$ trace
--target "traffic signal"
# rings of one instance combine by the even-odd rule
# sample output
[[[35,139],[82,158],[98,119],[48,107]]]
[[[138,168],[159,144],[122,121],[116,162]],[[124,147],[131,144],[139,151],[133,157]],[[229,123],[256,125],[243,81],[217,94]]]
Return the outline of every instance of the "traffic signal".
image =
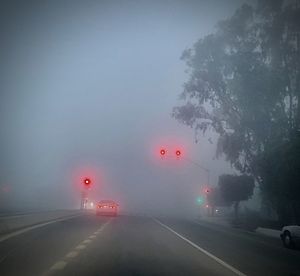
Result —
[[[181,154],[181,151],[180,150],[176,150],[175,154],[178,158]]]
[[[83,182],[85,187],[88,188],[90,187],[92,182],[91,183],[91,179],[87,178],[85,178]]]
[[[208,188],[206,188],[205,191],[206,194],[210,193],[210,189]]]
[[[163,156],[166,154],[166,150],[165,149],[161,149],[160,151],[160,155]]]
[[[196,201],[198,205],[202,205],[204,202],[204,198],[202,196],[198,196],[200,197],[197,197]]]

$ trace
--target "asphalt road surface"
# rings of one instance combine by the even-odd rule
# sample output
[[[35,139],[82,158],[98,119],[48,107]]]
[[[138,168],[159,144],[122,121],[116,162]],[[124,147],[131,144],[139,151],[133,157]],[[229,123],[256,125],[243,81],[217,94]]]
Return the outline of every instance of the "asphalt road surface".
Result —
[[[105,217],[99,217],[89,214],[45,225],[14,236],[0,242],[0,276],[16,275],[21,276],[31,275],[35,276],[44,275],[93,275],[97,276],[122,275],[189,275],[241,275],[300,275],[300,251],[284,249],[279,239],[267,238],[255,234],[195,221],[164,218],[156,218],[133,216],[120,216],[115,218]]]

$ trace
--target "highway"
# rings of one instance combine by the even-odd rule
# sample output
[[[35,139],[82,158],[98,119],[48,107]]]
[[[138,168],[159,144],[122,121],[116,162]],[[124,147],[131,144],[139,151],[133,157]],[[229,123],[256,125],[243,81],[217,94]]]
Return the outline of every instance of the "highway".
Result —
[[[0,243],[0,276],[20,275],[24,276],[29,275],[130,275],[261,275],[300,275],[300,251],[284,249],[279,239],[267,238],[259,235],[212,224],[190,220],[169,218],[157,218],[138,216],[98,217],[93,214],[85,214],[30,229],[3,239]]]

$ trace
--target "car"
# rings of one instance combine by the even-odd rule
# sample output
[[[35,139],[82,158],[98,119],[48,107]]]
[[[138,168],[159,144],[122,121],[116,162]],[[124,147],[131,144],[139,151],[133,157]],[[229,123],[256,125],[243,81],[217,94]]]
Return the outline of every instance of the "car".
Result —
[[[298,245],[300,244],[300,225],[288,225],[290,226],[285,226],[282,228],[280,236],[284,246],[288,248],[294,248]]]
[[[101,201],[97,203],[96,210],[96,215],[109,216],[117,216],[118,214],[118,209],[119,205],[115,202],[111,200],[101,200]]]

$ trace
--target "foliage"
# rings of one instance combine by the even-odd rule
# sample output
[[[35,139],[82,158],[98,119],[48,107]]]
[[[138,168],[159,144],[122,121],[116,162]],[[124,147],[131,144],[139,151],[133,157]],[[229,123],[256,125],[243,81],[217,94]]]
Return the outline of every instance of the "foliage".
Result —
[[[207,195],[207,201],[210,206],[217,207],[223,207],[230,206],[231,204],[231,202],[225,201],[220,192],[220,191],[219,187],[213,187],[215,188],[211,188],[210,191]]]
[[[267,171],[263,172],[257,162],[264,154],[279,146],[292,140],[300,126],[300,7],[299,1],[267,0],[257,1],[257,7],[245,4],[237,10],[232,17],[219,23],[215,33],[206,36],[198,41],[193,48],[184,51],[182,58],[187,64],[190,77],[184,86],[184,90],[181,95],[182,105],[174,108],[173,115],[176,119],[200,132],[214,131],[219,135],[217,147],[217,155],[224,154],[226,158],[241,173],[252,174],[261,185],[265,197],[278,195],[271,192],[273,184],[268,180]],[[279,163],[284,160],[276,159]],[[278,203],[278,199],[272,201]]]
[[[236,176],[238,175],[234,175],[224,174],[226,175],[221,175],[219,178],[219,182],[218,184],[220,188],[220,193],[225,202],[232,203],[230,204],[234,203],[235,210],[236,216],[236,218],[238,214],[239,202],[242,201],[247,200],[253,195],[254,185],[254,179],[250,176],[244,175]]]
[[[234,175],[224,174],[226,175],[221,175],[219,178],[219,183],[220,191],[221,195],[226,202],[230,202],[232,203],[234,202],[248,200],[253,194],[254,185],[254,181],[252,177],[245,175],[239,175],[241,176]]]
[[[300,222],[300,144],[300,135],[291,141],[283,144],[275,148],[264,153],[264,155],[258,160],[258,169],[264,180],[264,184],[262,187],[264,194],[272,201],[274,206],[278,206],[277,210],[281,220],[287,223]]]

